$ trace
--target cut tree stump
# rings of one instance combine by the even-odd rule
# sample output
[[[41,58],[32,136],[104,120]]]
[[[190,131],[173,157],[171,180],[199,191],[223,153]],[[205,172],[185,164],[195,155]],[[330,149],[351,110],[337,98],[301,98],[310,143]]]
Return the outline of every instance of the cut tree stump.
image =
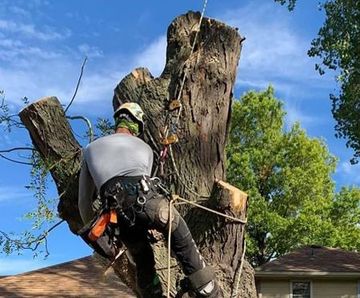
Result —
[[[114,110],[122,103],[131,101],[138,102],[146,113],[146,131],[143,139],[154,149],[155,156],[154,169],[161,150],[161,132],[167,123],[168,108],[173,99],[177,98],[182,78],[186,74],[183,91],[180,97],[182,108],[177,131],[179,142],[171,146],[170,155],[164,166],[163,175],[165,183],[170,186],[173,193],[223,213],[240,218],[246,218],[247,205],[243,199],[244,195],[225,183],[225,149],[231,114],[231,105],[237,67],[240,55],[242,38],[235,29],[213,19],[204,18],[199,32],[194,50],[191,55],[191,47],[200,17],[199,13],[189,12],[176,18],[169,26],[167,36],[168,43],[165,68],[160,77],[154,78],[146,68],[137,68],[123,79],[114,89],[113,106]],[[60,194],[59,215],[68,222],[71,231],[76,232],[82,225],[77,206],[78,175],[80,160],[80,147],[73,135],[60,103],[55,97],[47,97],[28,106],[20,112],[20,117],[29,132],[35,147],[47,163],[56,164],[50,170]],[[197,244],[207,263],[212,265],[216,270],[218,280],[225,293],[225,297],[230,297],[233,290],[234,280],[240,267],[244,241],[245,228],[243,224],[236,223],[195,207],[180,205],[179,209],[187,222]],[[254,272],[249,264],[245,262],[240,282],[239,297],[256,297]],[[134,289],[134,269],[125,256],[116,263],[115,269],[120,278],[130,287]],[[164,285],[166,285],[167,250],[164,241],[154,245],[158,272]],[[181,277],[181,271],[174,260],[172,272],[172,296],[175,292],[175,284]]]

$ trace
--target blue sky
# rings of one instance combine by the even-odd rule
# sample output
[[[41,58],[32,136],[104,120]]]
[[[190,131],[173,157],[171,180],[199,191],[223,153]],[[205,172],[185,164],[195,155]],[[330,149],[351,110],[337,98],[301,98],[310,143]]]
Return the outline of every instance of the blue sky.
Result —
[[[155,76],[160,74],[165,63],[166,29],[173,18],[189,10],[202,10],[202,1],[173,1],[157,0],[151,1],[79,0],[75,1],[35,0],[0,0],[0,90],[4,89],[13,114],[22,108],[21,98],[26,95],[32,102],[44,96],[56,95],[64,105],[69,102],[75,87],[82,61],[86,54],[89,58],[77,98],[70,110],[70,115],[85,115],[95,122],[97,117],[111,118],[113,89],[122,77],[138,66],[148,67]],[[315,59],[307,57],[306,53],[323,20],[323,14],[317,9],[317,1],[298,0],[297,9],[291,13],[271,0],[216,1],[209,0],[206,14],[238,28],[240,33],[246,37],[240,61],[235,89],[235,97],[239,98],[242,93],[250,89],[261,90],[271,84],[275,87],[277,97],[284,101],[287,114],[287,127],[298,120],[311,137],[324,138],[331,152],[340,159],[334,178],[338,188],[344,185],[360,185],[359,166],[351,166],[349,160],[353,153],[345,147],[345,141],[334,138],[334,121],[331,115],[331,106],[328,94],[336,89],[333,73],[320,77],[314,69]],[[33,195],[23,186],[29,184],[29,168],[0,159],[0,208],[3,212],[0,218],[0,230],[20,232],[31,226],[30,222],[22,219],[22,215],[35,207]],[[69,232],[65,224],[50,234],[49,241],[50,256],[44,261],[41,257],[33,260],[30,253],[8,256],[0,255],[0,275],[13,274],[84,256],[91,252],[81,240]],[[27,145],[30,141],[25,131],[15,131],[10,134],[0,130],[0,150],[12,147]],[[48,196],[56,198],[55,190],[50,186]],[[80,123],[72,123],[78,131],[84,128]],[[87,140],[80,139],[84,145]]]

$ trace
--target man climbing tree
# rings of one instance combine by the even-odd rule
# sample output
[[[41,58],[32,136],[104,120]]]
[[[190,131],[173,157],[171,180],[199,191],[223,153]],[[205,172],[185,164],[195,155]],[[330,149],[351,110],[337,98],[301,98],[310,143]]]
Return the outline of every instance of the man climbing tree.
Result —
[[[81,217],[84,223],[90,223],[89,227],[82,233],[90,244],[97,240],[95,247],[103,255],[114,252],[107,257],[114,258],[118,252],[119,239],[125,244],[136,265],[138,290],[143,298],[163,297],[161,283],[156,273],[154,255],[149,242],[148,229],[156,229],[167,236],[169,225],[169,214],[171,214],[171,248],[187,277],[188,290],[192,292],[196,297],[221,297],[220,291],[214,279],[214,271],[206,265],[197,248],[189,230],[184,220],[173,206],[169,204],[168,195],[160,183],[158,178],[150,178],[153,160],[153,154],[151,148],[137,136],[144,132],[143,112],[137,103],[125,103],[118,108],[114,115],[115,121],[115,134],[100,138],[88,145],[83,153],[84,159],[80,175],[79,188],[79,209]],[[95,186],[99,194],[101,206],[95,217],[92,207]],[[114,219],[109,218],[97,236],[96,234],[101,217],[110,213],[114,213]],[[110,233],[110,240],[100,242],[106,228]],[[105,249],[103,253],[100,248],[105,244],[113,244],[114,248]],[[172,208],[171,213],[168,206]]]
[[[116,86],[113,100],[114,112],[126,101],[138,103],[146,112],[144,116],[147,128],[144,132],[144,140],[154,151],[154,164],[163,166],[159,168],[164,178],[164,183],[171,188],[172,192],[189,202],[213,209],[241,221],[235,222],[191,205],[183,205],[178,208],[180,213],[186,221],[194,239],[207,263],[215,268],[219,284],[226,297],[255,297],[255,289],[252,269],[244,259],[245,249],[243,238],[245,229],[247,204],[246,200],[234,204],[227,192],[219,187],[216,181],[225,179],[224,152],[229,124],[232,94],[241,47],[242,39],[237,30],[215,20],[204,18],[201,24],[201,14],[190,12],[175,19],[168,28],[168,42],[166,66],[160,77],[154,78],[147,69],[137,68],[128,75]],[[78,182],[81,157],[81,147],[73,134],[67,118],[70,109],[64,109],[56,97],[45,97],[25,107],[20,114],[21,121],[29,132],[36,151],[43,160],[54,180],[59,194],[58,212],[60,217],[65,220],[73,233],[77,233],[84,225],[78,206]],[[161,281],[170,287],[169,297],[174,296],[176,283],[182,278],[180,269],[176,264],[167,267],[170,259],[164,247],[161,243],[153,245],[157,272]],[[131,263],[123,254],[114,265],[114,269],[121,279],[132,289],[136,288]],[[178,142],[164,147],[161,133],[167,125],[178,137]],[[181,107],[176,115],[171,108],[171,104],[176,97],[180,97]],[[177,127],[169,126],[169,119],[179,119]],[[167,159],[164,163],[162,152],[167,152]]]

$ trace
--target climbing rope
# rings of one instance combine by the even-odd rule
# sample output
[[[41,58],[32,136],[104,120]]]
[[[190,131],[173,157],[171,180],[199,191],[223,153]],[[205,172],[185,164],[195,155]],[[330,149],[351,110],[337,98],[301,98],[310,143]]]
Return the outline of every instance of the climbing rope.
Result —
[[[171,239],[172,221],[172,214],[173,200],[170,200],[169,203],[169,221],[168,240],[168,244],[167,251],[168,255],[167,262],[167,298],[170,298],[171,282]]]
[[[186,79],[187,79],[188,73],[186,69],[184,63],[184,71],[182,79],[180,84],[180,88],[175,101],[177,103],[174,109],[177,110],[177,114],[175,116],[176,120],[170,124],[168,123],[166,125],[163,132],[164,140],[164,146],[160,153],[159,161],[154,172],[155,177],[160,166],[162,172],[165,161],[167,157],[168,150],[169,148],[172,153],[171,148],[171,144],[178,141],[177,136],[175,135],[180,118],[182,110],[181,98]],[[199,21],[197,25],[195,36],[193,42],[191,46],[190,56],[193,54],[196,44],[198,36],[204,16],[208,1],[209,0],[205,0],[203,6],[201,14]],[[173,163],[175,171],[179,179],[178,171],[173,158]],[[172,135],[171,143],[169,143],[169,135],[170,131],[175,134]],[[198,196],[203,197],[208,197],[208,195],[205,196],[198,194],[193,190],[190,191]],[[168,122],[172,119],[167,115]],[[180,178],[181,182],[183,182]]]
[[[177,142],[178,138],[176,134],[177,127],[179,122],[183,107],[181,103],[181,98],[186,80],[188,75],[188,71],[184,63],[184,73],[180,84],[180,88],[175,100],[170,103],[169,109],[170,113],[177,109],[174,122],[172,117],[168,114],[166,117],[168,123],[166,125],[163,132],[164,139],[163,144],[163,148],[160,152],[158,163],[154,172],[155,177],[160,167],[161,175],[163,175],[163,167],[168,154],[170,151],[170,156],[173,168],[180,183],[185,187],[185,191],[201,198],[210,198],[210,195],[203,195],[197,192],[188,185],[182,178],[177,167],[172,148],[172,144]],[[238,223],[243,224],[247,224],[247,219],[240,219],[230,215],[216,211],[196,203],[177,196],[173,196],[169,201],[169,220],[167,248],[168,255],[167,262],[167,297],[170,298],[171,286],[171,242],[172,220],[172,209],[175,204],[188,204],[214,214]],[[200,18],[197,26],[195,36],[191,47],[190,58],[194,51],[204,16],[208,1],[209,0],[204,0],[204,3]],[[244,244],[243,252],[238,271],[234,278],[236,278],[235,287],[233,292],[237,295],[245,254],[246,244]],[[173,134],[169,137],[170,132]],[[180,203],[176,203],[176,201],[180,201]],[[153,139],[151,140],[155,143]]]
[[[202,22],[205,12],[207,5],[208,0],[205,0],[204,3],[201,15],[196,31],[193,43],[192,44],[191,51],[189,56],[191,56],[193,54],[197,40],[198,34],[200,31],[201,26]],[[180,102],[185,82],[188,74],[186,70],[184,68],[184,71],[183,78],[181,83],[179,92],[177,97],[176,100]],[[180,104],[174,125],[177,126],[177,125],[179,121],[182,110],[182,105]],[[165,138],[169,137],[168,136],[169,131],[168,126],[166,126],[165,131]]]
[[[237,298],[238,296],[240,284],[241,278],[244,262],[246,250],[246,240],[244,240],[243,249],[243,250],[239,266],[237,271],[234,277],[235,285],[232,292],[231,298]]]

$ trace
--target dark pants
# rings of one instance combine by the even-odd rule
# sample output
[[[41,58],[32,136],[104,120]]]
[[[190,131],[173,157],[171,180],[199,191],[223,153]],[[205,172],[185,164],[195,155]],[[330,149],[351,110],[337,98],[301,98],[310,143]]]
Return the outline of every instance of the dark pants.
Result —
[[[139,288],[144,288],[151,283],[156,275],[155,270],[155,264],[154,255],[148,239],[148,229],[155,229],[164,234],[166,240],[168,236],[168,228],[169,202],[163,195],[157,195],[153,198],[148,200],[145,204],[143,210],[135,212],[132,208],[125,210],[127,216],[135,221],[134,226],[129,226],[129,222],[121,217],[119,222],[120,228],[120,237],[122,241],[128,249],[137,267],[137,280]],[[177,259],[181,265],[185,275],[189,275],[205,267],[205,264],[198,250],[185,221],[173,206],[172,216],[171,248]]]

